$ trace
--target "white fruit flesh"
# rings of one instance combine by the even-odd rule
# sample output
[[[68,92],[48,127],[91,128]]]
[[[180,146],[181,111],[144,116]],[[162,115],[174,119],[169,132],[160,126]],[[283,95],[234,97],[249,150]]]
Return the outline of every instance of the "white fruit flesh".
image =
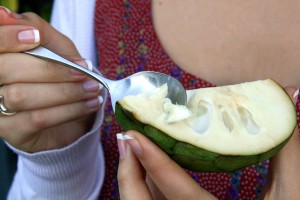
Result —
[[[150,94],[143,94],[135,96],[128,96],[119,101],[122,107],[132,113],[136,119],[145,124],[151,125],[159,129],[176,140],[188,143],[200,148],[225,155],[254,155],[263,153],[277,146],[289,137],[292,133],[296,124],[296,117],[294,105],[289,97],[281,87],[272,80],[268,80],[251,82],[234,85],[210,88],[206,88],[187,91],[188,97],[188,101],[187,106],[176,105],[172,104],[170,100],[166,98],[167,92],[167,86],[165,85]]]

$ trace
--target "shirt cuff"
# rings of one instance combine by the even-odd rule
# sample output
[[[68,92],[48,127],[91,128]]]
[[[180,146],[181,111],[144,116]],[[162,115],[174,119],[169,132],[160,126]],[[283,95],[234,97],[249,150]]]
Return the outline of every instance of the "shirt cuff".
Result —
[[[92,129],[72,144],[63,148],[59,149],[45,151],[34,153],[27,153],[19,150],[7,144],[14,152],[18,154],[18,168],[11,188],[9,194],[9,199],[92,199],[96,199],[100,192],[104,177],[104,157],[100,141],[100,129],[103,119],[103,108],[106,102],[103,102],[101,108],[98,112]]]

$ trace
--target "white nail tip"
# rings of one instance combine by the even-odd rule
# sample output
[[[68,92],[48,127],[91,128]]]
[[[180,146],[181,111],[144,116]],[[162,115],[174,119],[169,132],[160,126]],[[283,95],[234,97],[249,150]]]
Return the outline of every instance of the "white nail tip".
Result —
[[[120,133],[118,134],[117,135],[117,139],[120,140],[124,140],[124,136],[123,138],[124,135]]]
[[[92,71],[93,69],[93,65],[91,61],[89,60],[85,60],[86,63],[89,70]]]
[[[123,135],[123,137],[125,140],[132,139],[134,138],[128,135]]]
[[[33,30],[34,38],[34,42],[36,43],[40,42],[40,37],[39,30],[35,29]]]
[[[100,104],[103,103],[104,100],[102,96],[98,96],[98,99]]]
[[[120,133],[118,134],[117,135],[117,139],[121,140],[125,140],[132,139],[134,138],[128,135],[125,135]]]
[[[102,90],[104,86],[100,83],[99,84],[99,89]]]

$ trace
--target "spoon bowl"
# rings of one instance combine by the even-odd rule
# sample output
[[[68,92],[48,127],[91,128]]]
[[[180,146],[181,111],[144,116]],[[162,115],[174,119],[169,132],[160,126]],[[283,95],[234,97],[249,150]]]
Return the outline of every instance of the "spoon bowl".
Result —
[[[126,96],[131,95],[137,95],[137,94],[150,92],[157,88],[161,87],[162,85],[167,84],[168,88],[168,92],[167,96],[174,104],[185,105],[187,100],[186,92],[184,88],[180,82],[176,79],[168,75],[162,73],[151,71],[142,71],[120,80],[111,80],[104,77],[79,65],[64,58],[46,48],[40,46],[34,49],[23,52],[33,56],[52,61],[56,62],[68,67],[79,71],[85,74],[99,82],[104,85],[110,93],[113,109],[115,109],[115,105],[118,100],[122,99]]]

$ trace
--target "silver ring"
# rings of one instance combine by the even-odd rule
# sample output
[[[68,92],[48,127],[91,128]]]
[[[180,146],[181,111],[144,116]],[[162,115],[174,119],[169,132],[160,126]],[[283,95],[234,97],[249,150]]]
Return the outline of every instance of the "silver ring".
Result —
[[[4,115],[13,115],[17,112],[10,112],[6,107],[4,104],[4,96],[0,95],[0,113]]]

